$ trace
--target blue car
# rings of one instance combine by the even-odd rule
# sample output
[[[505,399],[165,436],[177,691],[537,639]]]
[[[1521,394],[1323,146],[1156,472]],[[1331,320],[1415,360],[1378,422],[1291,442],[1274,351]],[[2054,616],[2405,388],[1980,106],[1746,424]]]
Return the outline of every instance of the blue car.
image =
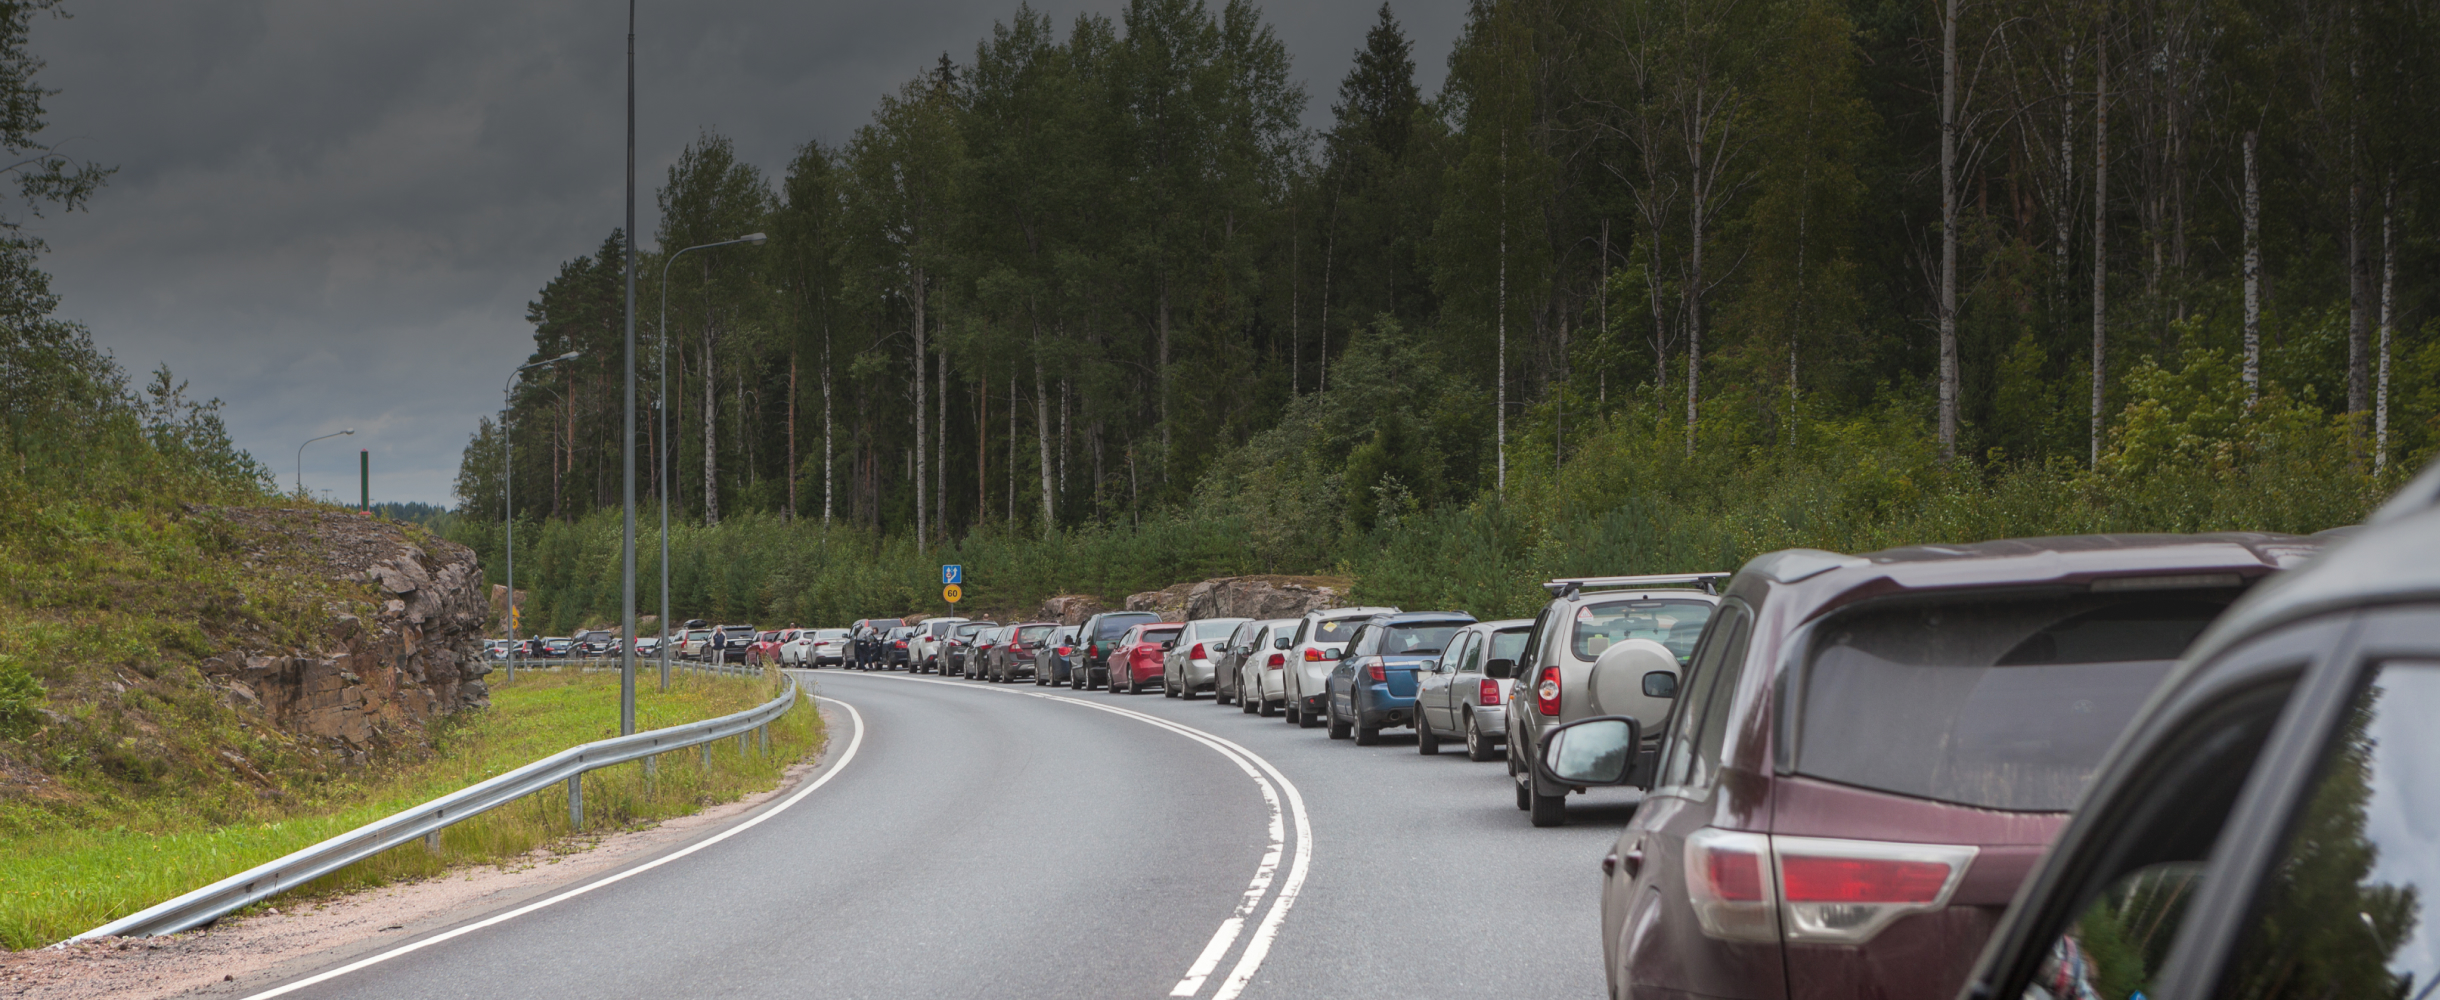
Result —
[[[1419,670],[1431,669],[1457,632],[1477,620],[1465,612],[1401,612],[1376,614],[1364,620],[1350,638],[1343,654],[1327,679],[1328,725],[1331,739],[1354,738],[1358,745],[1377,745],[1382,728],[1415,724]]]

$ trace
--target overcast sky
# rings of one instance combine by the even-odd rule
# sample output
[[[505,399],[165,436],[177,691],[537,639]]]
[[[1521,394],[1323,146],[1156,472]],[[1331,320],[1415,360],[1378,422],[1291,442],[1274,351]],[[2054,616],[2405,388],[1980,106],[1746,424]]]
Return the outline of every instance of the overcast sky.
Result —
[[[37,81],[53,89],[45,137],[67,153],[120,168],[88,212],[35,219],[29,229],[47,240],[63,317],[83,322],[138,380],[164,362],[201,397],[222,397],[235,438],[290,483],[300,441],[349,426],[359,433],[308,448],[303,481],[318,493],[354,500],[357,447],[372,451],[374,499],[448,504],[460,453],[480,416],[497,408],[502,380],[531,350],[523,308],[563,261],[591,251],[621,222],[624,5],[611,0],[422,0],[406,4],[316,0],[69,0],[70,20],[38,19],[32,48],[49,63]],[[644,0],[638,32],[638,231],[655,230],[652,192],[683,145],[707,128],[733,137],[740,155],[775,177],[804,140],[840,141],[869,116],[876,99],[947,51],[961,62],[1015,0],[794,3],[734,0],[680,4]],[[1310,96],[1306,124],[1318,127],[1378,5],[1366,1],[1268,8]],[[1415,44],[1420,85],[1435,92],[1464,13],[1464,0],[1393,0]],[[1117,15],[1123,1],[1038,3],[1062,26],[1087,9]]]

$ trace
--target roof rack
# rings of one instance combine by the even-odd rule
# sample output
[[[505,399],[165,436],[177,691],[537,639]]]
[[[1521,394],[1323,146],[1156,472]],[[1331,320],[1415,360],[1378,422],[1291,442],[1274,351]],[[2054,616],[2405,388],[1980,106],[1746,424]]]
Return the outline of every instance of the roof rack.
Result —
[[[1695,584],[1707,594],[1717,595],[1718,591],[1715,581],[1732,576],[1726,572],[1554,579],[1543,584],[1543,588],[1555,598],[1566,599],[1586,589],[1608,590],[1655,586]]]

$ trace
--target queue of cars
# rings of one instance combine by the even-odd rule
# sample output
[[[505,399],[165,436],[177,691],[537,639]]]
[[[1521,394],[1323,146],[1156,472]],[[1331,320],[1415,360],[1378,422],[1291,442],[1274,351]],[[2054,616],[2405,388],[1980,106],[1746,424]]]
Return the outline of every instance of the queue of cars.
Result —
[[[870,629],[882,656],[867,661],[989,680],[1199,698],[1367,745],[1409,727],[1422,755],[1461,743],[1470,761],[1505,761],[1518,806],[1535,827],[1565,823],[1567,797],[1601,786],[1639,789],[1642,798],[1599,866],[1603,961],[1612,996],[1998,998],[2373,995],[2422,999],[2440,979],[2440,942],[2420,908],[2440,887],[2440,790],[2440,742],[2425,719],[2440,709],[2440,469],[2419,478],[2357,534],[2098,535],[1904,547],[1859,555],[1795,549],[1758,556],[1735,573],[1551,579],[1535,617],[1481,621],[1463,612],[1343,607],[1286,619],[1165,622],[1146,612],[1106,612],[1080,624],[959,622],[923,660],[888,655],[926,623]]]

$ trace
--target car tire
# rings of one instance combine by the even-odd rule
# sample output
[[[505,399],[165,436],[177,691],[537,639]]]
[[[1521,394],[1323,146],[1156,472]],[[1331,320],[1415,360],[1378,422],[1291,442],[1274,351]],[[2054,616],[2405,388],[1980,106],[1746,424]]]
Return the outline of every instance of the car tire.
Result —
[[[1341,740],[1352,738],[1353,724],[1339,718],[1334,705],[1329,708],[1328,724],[1328,735],[1330,739]]]
[[[1355,727],[1354,742],[1360,746],[1368,746],[1379,745],[1381,738],[1381,729],[1377,727],[1370,727],[1358,725]]]
[[[1428,718],[1419,705],[1416,712],[1417,746],[1419,755],[1439,755],[1441,741],[1436,731],[1432,729]]]
[[[1529,812],[1531,824],[1539,829],[1564,825],[1566,818],[1566,793],[1554,796],[1532,794]]]
[[[1474,715],[1469,712],[1466,717],[1465,728],[1465,739],[1468,759],[1477,762],[1487,762],[1494,759],[1495,747],[1483,734]]]
[[[1521,811],[1527,811],[1531,809],[1533,796],[1525,783],[1511,779],[1515,790],[1516,808]]]
[[[1262,717],[1271,717],[1280,713],[1281,707],[1265,698],[1256,697],[1257,703],[1256,714]]]
[[[1165,676],[1162,683],[1162,692],[1165,698],[1172,699],[1176,699],[1180,697],[1179,691],[1169,683]]]
[[[1242,714],[1269,714],[1265,712],[1261,712],[1257,705],[1259,698],[1249,698],[1245,696],[1242,684],[1236,701]]]
[[[1193,686],[1182,684],[1178,696],[1181,700],[1190,701],[1198,700],[1197,696],[1199,692]]]

